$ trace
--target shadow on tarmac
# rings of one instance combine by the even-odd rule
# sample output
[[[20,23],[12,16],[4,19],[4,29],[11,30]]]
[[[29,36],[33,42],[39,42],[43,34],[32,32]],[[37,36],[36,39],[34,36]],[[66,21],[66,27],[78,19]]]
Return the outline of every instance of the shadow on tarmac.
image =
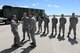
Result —
[[[27,48],[22,48],[22,50],[25,50],[20,53],[29,53],[35,48],[31,48],[29,45]]]
[[[56,35],[51,34],[49,37],[49,39],[56,38]]]
[[[70,45],[78,44],[78,41],[75,39],[71,39],[73,38],[68,37],[68,41],[72,44]]]
[[[10,53],[14,51],[20,47],[12,47],[7,49],[6,49],[0,52],[1,53]],[[27,41],[22,42],[24,41],[21,41],[22,46],[23,45],[29,41],[30,40],[25,40]]]
[[[10,53],[16,50],[17,49],[19,48],[15,47],[12,47],[7,49],[6,49],[0,52],[1,53]]]
[[[46,34],[44,33],[43,33],[39,36],[42,37],[46,37],[47,36],[47,32]]]

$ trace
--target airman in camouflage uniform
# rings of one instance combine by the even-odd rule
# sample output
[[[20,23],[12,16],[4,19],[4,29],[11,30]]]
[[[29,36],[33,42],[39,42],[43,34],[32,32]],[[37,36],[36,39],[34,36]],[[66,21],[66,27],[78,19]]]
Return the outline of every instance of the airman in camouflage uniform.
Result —
[[[78,22],[78,19],[75,15],[75,13],[72,13],[72,17],[70,17],[69,21],[70,23],[68,35],[67,37],[69,37],[70,34],[72,29],[73,29],[74,35],[74,39],[76,39],[76,26]]]

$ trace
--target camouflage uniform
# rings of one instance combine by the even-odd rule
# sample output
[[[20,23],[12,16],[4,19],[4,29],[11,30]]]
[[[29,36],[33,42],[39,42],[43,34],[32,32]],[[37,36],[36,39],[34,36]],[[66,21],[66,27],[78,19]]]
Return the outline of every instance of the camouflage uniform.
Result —
[[[66,19],[63,17],[62,16],[59,20],[60,23],[59,28],[59,36],[61,32],[61,28],[63,31],[63,36],[64,38],[65,29]]]
[[[23,39],[25,39],[25,34],[27,31],[27,35],[30,41],[29,30],[29,26],[30,28],[29,21],[29,17],[22,17],[22,27],[23,35]]]
[[[58,21],[57,18],[52,18],[52,35],[54,31],[55,28],[55,36],[57,33],[57,25]]]
[[[30,18],[30,32],[31,38],[33,42],[32,42],[35,46],[36,44],[35,36],[36,26],[36,20],[34,16]]]
[[[68,33],[68,37],[70,34],[72,29],[73,29],[74,35],[74,39],[76,36],[76,25],[78,22],[78,18],[76,17],[70,17],[69,22],[70,20],[69,32]]]
[[[41,17],[39,17],[38,22],[38,32],[40,32],[40,29],[42,33],[42,23],[43,21]]]
[[[20,41],[20,38],[18,32],[18,28],[19,22],[18,24],[15,20],[11,20],[11,30],[14,36],[14,44],[15,44],[19,45]]]
[[[44,20],[44,32],[42,33],[45,33],[46,32],[46,28],[47,29],[47,33],[49,33],[49,22],[50,22],[49,18],[45,17]]]

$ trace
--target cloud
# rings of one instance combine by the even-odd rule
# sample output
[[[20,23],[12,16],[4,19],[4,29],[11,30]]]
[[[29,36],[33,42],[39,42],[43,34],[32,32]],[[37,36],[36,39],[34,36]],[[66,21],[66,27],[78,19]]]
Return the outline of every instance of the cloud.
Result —
[[[39,3],[36,3],[36,5],[39,5]]]
[[[54,7],[58,8],[59,6],[58,5],[54,5]]]
[[[39,3],[36,3],[32,4],[32,6],[36,6],[40,4]]]
[[[53,5],[49,4],[48,7],[51,7]]]
[[[2,6],[0,6],[0,9],[2,9]]]
[[[36,6],[36,4],[32,4],[32,6]]]
[[[23,7],[26,8],[30,6],[18,6],[21,7]]]
[[[48,7],[53,7],[58,8],[60,6],[56,5],[48,4]]]

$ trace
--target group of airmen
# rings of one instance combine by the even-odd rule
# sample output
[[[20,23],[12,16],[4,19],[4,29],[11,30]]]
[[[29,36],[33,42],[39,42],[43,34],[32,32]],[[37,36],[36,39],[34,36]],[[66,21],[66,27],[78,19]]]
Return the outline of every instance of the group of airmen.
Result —
[[[30,42],[30,37],[32,39],[32,43],[30,43],[32,48],[36,47],[35,33],[36,29],[36,15],[35,17],[34,13],[30,13],[29,15],[25,12],[24,11],[23,16],[20,22],[17,23],[16,20],[17,20],[16,15],[14,15],[12,16],[11,25],[11,30],[14,36],[14,42],[13,46],[15,47],[19,47],[22,46],[20,42],[20,39],[18,31],[18,26],[21,22],[22,23],[22,27],[23,37],[22,41],[26,40],[25,39],[25,35],[27,31],[27,35],[29,39]],[[36,32],[41,33],[42,31],[42,24],[44,20],[44,29],[43,33],[45,34],[47,30],[47,35],[49,32],[49,25],[50,19],[49,21],[49,16],[38,16],[38,31]],[[67,37],[69,37],[70,34],[72,29],[73,29],[74,33],[74,39],[76,39],[76,26],[78,22],[78,18],[76,17],[75,13],[72,13],[72,15],[69,20],[70,23],[68,35]],[[61,34],[61,30],[62,30],[63,36],[61,37],[64,37],[65,33],[65,25],[67,21],[65,17],[64,18],[64,14],[61,14],[61,18],[59,20],[59,32],[58,36],[62,35]],[[53,35],[54,30],[55,28],[55,35],[57,35],[57,26],[58,20],[54,14],[53,17],[51,21],[52,21],[52,30],[51,34]]]
[[[26,40],[25,39],[25,35],[27,31],[27,35],[29,39],[28,41],[30,41],[30,37],[32,39],[32,43],[30,43],[32,48],[36,47],[35,35],[34,37],[36,29],[36,19],[33,13],[31,13],[28,15],[27,15],[26,11],[23,15],[22,19],[20,20],[22,21],[17,23],[16,19],[17,21],[16,15],[14,15],[12,16],[11,25],[11,30],[14,36],[14,45],[13,43],[12,47],[21,47],[23,45],[20,43],[20,39],[18,31],[18,26],[21,22],[22,23],[22,27],[23,37],[22,41]]]
[[[70,23],[69,28],[68,36],[67,36],[68,38],[70,34],[72,29],[73,29],[74,35],[74,39],[76,39],[76,26],[78,22],[78,19],[76,15],[74,14],[76,13],[72,13],[72,15],[69,20]],[[62,37],[64,37],[65,33],[65,25],[67,21],[64,15],[65,14],[61,14],[61,16],[59,20],[59,32],[58,36],[60,37],[61,33],[61,29],[63,34]],[[39,28],[38,33],[41,29],[42,32],[42,21],[44,21],[44,32],[43,32],[44,34],[47,28],[47,35],[49,32],[49,20],[50,22],[49,18],[46,17],[42,20],[39,16],[38,27]],[[55,34],[53,35],[57,35],[57,26],[58,20],[54,14],[53,17],[51,21],[52,21],[52,32],[51,34],[52,36],[55,29]]]

